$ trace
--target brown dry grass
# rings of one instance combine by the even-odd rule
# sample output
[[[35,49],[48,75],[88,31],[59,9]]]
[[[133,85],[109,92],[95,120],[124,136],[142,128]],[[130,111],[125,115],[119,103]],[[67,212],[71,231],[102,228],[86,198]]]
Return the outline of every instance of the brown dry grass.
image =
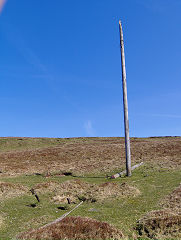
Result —
[[[77,202],[78,200],[82,200],[90,202],[101,201],[112,198],[123,198],[131,196],[133,197],[139,195],[140,191],[135,187],[129,185],[125,183],[120,184],[109,182],[103,184],[97,185],[99,184],[91,184],[84,182],[80,180],[69,180],[60,184],[54,182],[42,183],[35,186],[34,185],[34,189],[38,192],[36,193],[52,192],[54,196],[53,196],[52,200],[55,202],[60,203],[67,203],[67,198],[70,198],[72,202]]]
[[[26,187],[22,186],[22,185],[10,183],[4,182],[0,182],[0,200],[4,200],[4,199],[16,197],[24,194],[28,192]]]
[[[140,235],[145,235],[150,238],[163,239],[170,239],[181,238],[181,213],[174,213],[174,212],[167,209],[163,210],[160,210],[151,212],[141,219],[138,224],[137,229]]]
[[[172,193],[165,198],[161,204],[163,208],[162,210],[154,211],[147,213],[143,218],[139,220],[137,227],[137,231],[138,230],[140,235],[145,235],[148,237],[153,238],[155,237],[161,239],[181,239],[181,184],[179,187],[175,189]]]
[[[177,212],[179,208],[181,212],[181,183],[180,186],[174,190],[171,194],[166,197],[161,204],[162,207],[167,208],[174,210],[176,211],[174,212]]]
[[[4,223],[4,219],[0,214],[0,229],[3,227]]]
[[[81,174],[110,171],[125,166],[124,138],[78,138],[76,139],[68,139],[65,141],[61,141],[49,147],[43,147],[32,149],[26,148],[23,150],[13,150],[6,152],[0,152],[1,170],[3,173],[7,173],[13,175],[26,173],[29,174],[36,172],[44,173],[49,169],[51,173],[59,171],[72,171],[75,173]],[[133,164],[143,161],[155,164],[160,167],[173,168],[181,167],[181,137],[164,137],[162,138],[148,138],[142,139],[132,138],[131,142],[132,160]],[[31,139],[33,143],[36,139]],[[25,141],[26,139],[21,140]]]
[[[88,218],[76,217],[67,217],[67,218],[60,222],[53,224],[55,225],[48,226],[44,228],[40,228],[36,230],[32,230],[28,232],[23,233],[17,238],[20,239],[38,239],[36,240],[44,239],[48,240],[55,239],[53,240],[64,239],[68,239],[75,240],[73,239],[90,240],[88,239],[94,240],[94,239],[98,240],[105,239],[103,240],[109,239],[113,239],[117,240],[123,238],[123,235],[121,231],[104,222],[100,222],[96,220]]]

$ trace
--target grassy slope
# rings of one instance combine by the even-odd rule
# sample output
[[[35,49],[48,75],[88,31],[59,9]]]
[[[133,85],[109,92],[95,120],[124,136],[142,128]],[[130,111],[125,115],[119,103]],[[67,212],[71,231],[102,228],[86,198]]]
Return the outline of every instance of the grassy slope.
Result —
[[[107,200],[102,203],[84,203],[81,207],[71,214],[72,215],[88,216],[99,220],[109,222],[122,230],[124,234],[131,237],[137,220],[148,211],[152,210],[159,209],[159,202],[175,188],[179,185],[181,177],[181,173],[179,168],[167,169],[165,166],[161,168],[157,167],[157,163],[151,164],[146,160],[145,165],[134,171],[132,178],[121,178],[110,181],[117,182],[126,182],[137,187],[141,191],[141,195],[135,197],[131,197],[127,199],[111,200],[111,202]],[[37,227],[49,222],[59,217],[67,211],[57,210],[57,205],[49,200],[49,194],[40,194],[41,202],[36,209],[26,206],[35,202],[35,198],[31,194],[27,194],[16,198],[2,200],[0,205],[0,215],[2,215],[4,219],[4,225],[0,230],[0,239],[10,239],[20,233],[32,227]],[[9,139],[0,139],[0,151],[7,151],[38,148],[56,146],[58,141],[71,143],[73,142],[80,143],[85,141],[84,139],[30,139],[32,138],[19,140],[17,139],[11,138]],[[54,176],[49,178],[45,178],[41,176],[29,175],[30,176],[20,175],[12,177],[4,176],[2,178],[0,174],[0,181],[7,182],[18,183],[32,188],[36,184],[42,182],[51,181],[62,182],[74,178],[62,176],[63,177]],[[83,181],[94,183],[103,183],[109,181],[105,178],[101,177],[104,174],[92,173],[91,176],[84,174],[84,178],[79,178]],[[95,208],[99,212],[89,212],[90,208]],[[86,139],[86,142],[92,141],[95,139]]]
[[[8,152],[13,150],[17,151],[26,150],[36,149],[50,147],[55,147],[60,145],[61,144],[67,144],[78,143],[76,144],[87,142],[94,142],[96,139],[96,142],[112,139],[110,138],[92,138],[94,137],[86,138],[37,138],[17,137],[0,137],[0,152]],[[115,139],[122,139],[123,141],[123,138],[112,138]]]
[[[61,142],[66,142],[66,139],[56,138],[20,138],[22,137],[17,138],[15,137],[9,138],[3,137],[5,138],[0,138],[0,152],[5,152],[15,150],[19,151],[20,150],[28,150],[38,148],[55,146]]]

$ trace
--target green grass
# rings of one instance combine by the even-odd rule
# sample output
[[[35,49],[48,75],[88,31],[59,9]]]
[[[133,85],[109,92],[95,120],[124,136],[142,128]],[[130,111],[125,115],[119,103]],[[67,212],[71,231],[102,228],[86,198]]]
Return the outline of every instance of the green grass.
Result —
[[[18,137],[20,138],[0,138],[0,152],[3,152],[15,150],[28,150],[38,148],[49,147],[58,145],[62,143],[66,143],[72,141],[68,139],[58,138],[24,138]]]
[[[40,148],[53,147],[57,146],[61,144],[66,144],[77,143],[77,144],[86,142],[87,143],[94,141],[95,138],[51,138],[34,138],[14,137],[10,138],[5,137],[1,137],[0,140],[0,152],[4,152],[16,150],[18,151],[21,150],[28,150]],[[110,139],[108,138],[96,138],[98,141],[102,139],[107,140],[105,139]],[[118,138],[121,139],[123,138]]]
[[[141,195],[134,197],[107,200],[102,203],[85,203],[77,209],[70,215],[75,216],[85,216],[108,222],[121,229],[125,236],[129,236],[131,239],[137,220],[143,216],[148,211],[159,209],[159,202],[175,188],[180,184],[181,174],[180,170],[164,170],[160,171],[157,169],[152,169],[147,164],[134,171],[131,178],[124,177],[113,180],[109,180],[97,175],[91,176],[89,175],[79,178],[83,181],[100,184],[109,181],[120,183],[125,182],[136,187],[141,191]],[[32,223],[32,219],[36,219],[42,216],[46,216],[44,223],[47,223],[59,217],[67,211],[57,210],[58,205],[50,201],[50,193],[45,194],[40,194],[41,201],[35,209],[27,206],[28,205],[36,202],[35,198],[30,194],[24,195],[20,197],[5,200],[0,203],[0,215],[4,215],[4,225],[0,232],[0,239],[5,240],[11,239],[17,235],[17,234],[26,230],[30,227],[37,227],[41,225],[41,223],[37,224]],[[58,177],[56,176],[48,178],[32,175],[34,176],[22,176],[7,178],[0,178],[0,181],[3,181],[22,184],[30,188],[34,186],[35,184],[48,181],[52,181],[62,182],[71,179],[75,179],[75,177]],[[90,211],[91,207],[97,209],[97,211]],[[26,225],[31,220],[31,226]],[[74,208],[74,205],[70,207]]]

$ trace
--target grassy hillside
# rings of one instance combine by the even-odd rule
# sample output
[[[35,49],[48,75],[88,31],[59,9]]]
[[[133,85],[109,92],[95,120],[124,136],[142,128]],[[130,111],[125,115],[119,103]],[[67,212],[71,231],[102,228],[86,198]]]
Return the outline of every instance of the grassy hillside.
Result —
[[[131,178],[124,177],[112,180],[105,177],[125,168],[124,138],[80,138],[64,139],[34,138],[0,138],[0,200],[1,204],[0,211],[0,239],[10,239],[31,228],[37,228],[56,219],[66,212],[74,207],[82,199],[86,201],[70,215],[75,216],[89,217],[97,220],[106,222],[121,230],[124,236],[133,239],[149,237],[149,234],[144,232],[143,221],[139,231],[137,221],[145,216],[149,212],[155,210],[169,209],[172,215],[175,214],[175,207],[170,207],[164,205],[165,198],[170,205],[174,200],[168,197],[179,185],[181,181],[181,137],[166,137],[162,138],[135,138],[131,139],[132,157],[132,165],[143,161],[144,165],[134,171]],[[161,239],[163,236],[171,238],[172,231],[175,225],[171,224],[170,233],[163,232],[163,228],[158,230]],[[36,190],[40,199],[39,204],[29,190],[33,187]],[[68,196],[73,203],[68,205],[66,199]],[[177,213],[181,212],[181,206],[177,204]],[[173,235],[173,239],[180,239],[180,235]],[[65,210],[59,208],[64,206]],[[71,174],[66,177],[66,173]],[[141,231],[142,236],[138,235]]]

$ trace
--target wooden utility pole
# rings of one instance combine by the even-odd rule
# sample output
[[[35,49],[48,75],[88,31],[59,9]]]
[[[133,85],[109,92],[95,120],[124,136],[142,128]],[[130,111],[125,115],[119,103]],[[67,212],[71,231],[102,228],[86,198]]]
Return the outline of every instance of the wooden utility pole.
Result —
[[[122,79],[123,95],[124,113],[124,119],[125,137],[125,142],[126,160],[126,174],[127,176],[131,176],[131,155],[130,146],[129,129],[128,111],[127,88],[126,77],[125,59],[124,46],[123,33],[121,21],[119,21],[120,37],[121,54],[122,72]]]

